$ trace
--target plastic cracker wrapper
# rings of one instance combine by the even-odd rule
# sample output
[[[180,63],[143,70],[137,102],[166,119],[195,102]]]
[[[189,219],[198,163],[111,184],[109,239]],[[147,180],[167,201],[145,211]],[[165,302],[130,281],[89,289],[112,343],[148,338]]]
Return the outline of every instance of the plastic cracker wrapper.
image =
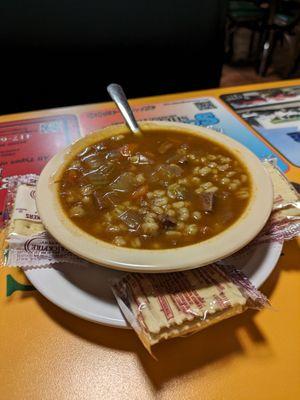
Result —
[[[28,174],[24,175],[19,175],[2,178],[0,185],[0,190],[3,190],[5,195],[5,203],[0,225],[2,227],[0,235],[0,265],[5,264],[9,248],[8,239],[13,235],[25,235],[29,236],[35,233],[41,232],[45,230],[36,211],[35,198],[35,191],[38,175],[34,174]]]
[[[17,192],[18,188],[22,184],[35,187],[37,183],[38,179],[38,175],[34,174],[26,174],[24,175],[16,175],[3,178],[0,179],[0,190],[4,192],[5,200],[4,209],[0,211],[2,211],[2,218],[0,218],[0,227],[5,227],[9,223],[14,206]]]
[[[277,164],[269,160],[267,160],[262,163],[268,172],[271,178],[273,184],[274,196],[274,201],[273,210],[276,214],[276,218],[283,218],[287,217],[291,218],[296,217],[300,218],[300,196],[294,187],[276,165]]]
[[[269,220],[262,231],[254,241],[254,243],[269,241],[283,241],[292,239],[300,235],[300,196],[293,186],[272,160],[265,160],[263,163],[271,178],[273,184],[274,196],[273,210]]]
[[[22,184],[19,185],[16,193],[14,205],[11,218],[7,228],[8,237],[15,235],[31,236],[41,232],[46,231],[37,212],[36,207],[35,201],[36,187],[30,185]]]
[[[7,262],[10,240],[14,238],[25,237],[27,238],[31,236],[45,231],[45,229],[40,219],[36,209],[35,200],[35,195],[36,187],[30,184],[25,184],[19,183],[18,187],[13,186],[14,198],[11,200],[11,193],[7,193],[10,200],[9,205],[11,209],[9,211],[10,217],[4,230],[6,236],[6,240],[3,244],[4,261]]]
[[[21,183],[17,186],[13,207],[12,207],[10,220],[5,229],[5,240],[0,238],[0,244],[3,254],[1,263],[7,266],[32,267],[38,267],[47,266],[62,262],[76,262],[79,264],[86,264],[86,261],[82,260],[67,250],[62,246],[53,238],[46,231],[41,221],[36,209],[35,196],[36,188],[35,186]]]
[[[127,320],[138,335],[143,344],[152,355],[151,347],[162,341],[195,333],[211,325],[241,313],[248,309],[261,309],[269,304],[267,298],[255,288],[244,274],[231,266],[221,267],[215,264],[192,270],[182,272],[161,274],[142,274],[132,273],[112,282],[112,289],[119,306]]]

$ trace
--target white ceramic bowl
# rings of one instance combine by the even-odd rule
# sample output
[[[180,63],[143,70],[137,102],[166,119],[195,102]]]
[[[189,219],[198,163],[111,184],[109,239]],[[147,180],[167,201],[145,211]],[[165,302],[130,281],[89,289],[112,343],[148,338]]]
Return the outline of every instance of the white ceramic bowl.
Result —
[[[173,249],[151,250],[145,250],[119,247],[96,238],[90,235],[79,228],[67,217],[61,206],[58,195],[56,179],[60,176],[68,162],[72,159],[74,155],[87,146],[118,134],[128,133],[128,128],[123,125],[116,125],[84,137],[60,152],[51,159],[42,172],[37,185],[37,208],[43,223],[52,236],[66,248],[80,257],[97,264],[120,270],[142,272],[166,272],[184,270],[206,265],[215,261],[226,257],[242,248],[254,238],[264,226],[271,212],[273,201],[273,192],[271,180],[258,158],[244,146],[223,134],[201,127],[179,123],[159,122],[145,122],[141,124],[142,130],[163,130],[197,135],[208,138],[225,147],[239,159],[247,169],[252,181],[251,197],[246,209],[237,221],[224,231],[211,238],[196,244]]]

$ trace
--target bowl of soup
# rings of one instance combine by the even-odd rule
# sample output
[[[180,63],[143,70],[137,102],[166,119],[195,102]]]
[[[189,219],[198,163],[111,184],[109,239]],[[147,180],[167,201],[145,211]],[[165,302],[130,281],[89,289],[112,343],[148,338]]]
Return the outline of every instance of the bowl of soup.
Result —
[[[37,208],[43,223],[52,236],[66,248],[80,257],[94,263],[121,270],[141,272],[163,272],[181,270],[202,266],[226,257],[242,248],[254,238],[264,226],[271,212],[273,199],[272,184],[259,159],[250,151],[239,143],[220,133],[201,127],[178,123],[160,122],[141,122],[142,137],[134,136],[125,125],[115,125],[89,135],[79,140],[53,157],[42,171],[37,187]]]

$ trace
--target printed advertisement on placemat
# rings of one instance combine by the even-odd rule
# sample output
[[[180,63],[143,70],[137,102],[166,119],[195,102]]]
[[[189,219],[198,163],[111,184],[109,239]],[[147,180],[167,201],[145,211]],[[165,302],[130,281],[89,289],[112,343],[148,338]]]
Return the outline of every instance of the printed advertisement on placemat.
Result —
[[[293,87],[270,89],[240,93],[222,95],[221,98],[244,120],[260,135],[275,148],[292,164],[297,167],[300,167],[300,86]]]

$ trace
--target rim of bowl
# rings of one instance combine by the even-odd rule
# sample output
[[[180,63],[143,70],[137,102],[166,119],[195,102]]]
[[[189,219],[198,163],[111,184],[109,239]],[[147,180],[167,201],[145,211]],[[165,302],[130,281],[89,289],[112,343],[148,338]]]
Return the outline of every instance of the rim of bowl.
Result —
[[[223,231],[207,240],[183,247],[155,250],[136,249],[120,247],[96,238],[82,230],[69,219],[62,208],[57,191],[58,185],[57,180],[70,160],[82,149],[106,138],[121,134],[130,134],[128,128],[123,124],[110,126],[80,139],[58,153],[50,160],[43,170],[37,184],[36,202],[39,215],[47,231],[60,243],[67,249],[78,256],[90,262],[118,270],[140,272],[169,272],[190,269],[202,266],[226,257],[236,252],[250,242],[261,230],[267,221],[273,207],[273,189],[270,177],[264,168],[260,160],[249,150],[238,142],[222,134],[207,128],[173,122],[151,122],[140,122],[143,131],[162,130],[199,135],[224,147],[242,162],[251,178],[252,187],[251,194],[248,204],[242,215],[233,224]]]

